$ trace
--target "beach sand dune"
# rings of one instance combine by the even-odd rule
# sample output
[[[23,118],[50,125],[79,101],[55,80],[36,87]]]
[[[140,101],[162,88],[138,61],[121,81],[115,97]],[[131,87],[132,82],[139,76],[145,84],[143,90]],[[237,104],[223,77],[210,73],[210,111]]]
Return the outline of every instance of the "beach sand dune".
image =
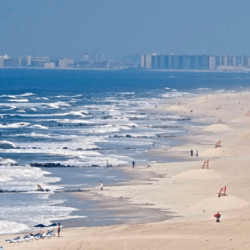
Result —
[[[234,130],[230,127],[224,124],[215,124],[211,125],[205,128],[204,131],[217,132],[227,131],[231,131]]]
[[[221,196],[220,198],[216,197],[205,199],[204,200],[193,205],[189,207],[188,206],[188,210],[197,210],[204,211],[202,210],[209,211],[215,211],[215,207],[218,211],[228,210],[238,208],[240,208],[249,204],[248,202],[238,197],[234,196]]]
[[[242,116],[240,117],[239,117],[231,121],[231,123],[250,123],[250,117],[248,116]]]
[[[207,149],[200,153],[200,156],[205,157],[216,157],[229,156],[233,156],[235,155],[235,151],[224,147],[221,147],[217,148],[211,148]]]
[[[201,179],[218,179],[223,178],[223,174],[220,172],[215,170],[209,169],[192,169],[194,170],[190,170],[177,175],[174,177],[173,178],[177,180],[180,179],[196,179],[200,180]]]

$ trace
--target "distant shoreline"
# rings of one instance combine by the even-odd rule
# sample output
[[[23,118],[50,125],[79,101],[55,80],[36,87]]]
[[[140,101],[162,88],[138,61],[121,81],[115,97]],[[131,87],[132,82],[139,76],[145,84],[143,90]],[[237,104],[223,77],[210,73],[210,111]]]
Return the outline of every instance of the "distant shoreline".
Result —
[[[26,67],[0,67],[0,70],[5,70],[5,69],[9,70],[13,69],[28,70],[61,70],[61,71],[65,70],[78,71],[128,71],[126,70],[145,72],[176,72],[181,73],[179,72],[190,73],[250,73],[250,69],[246,70],[225,70],[221,71],[215,70],[216,71],[206,70],[185,70],[165,69],[154,69],[134,68],[133,67],[129,68],[116,68],[118,69],[113,68],[109,69],[110,68],[48,68],[34,67],[30,68]]]

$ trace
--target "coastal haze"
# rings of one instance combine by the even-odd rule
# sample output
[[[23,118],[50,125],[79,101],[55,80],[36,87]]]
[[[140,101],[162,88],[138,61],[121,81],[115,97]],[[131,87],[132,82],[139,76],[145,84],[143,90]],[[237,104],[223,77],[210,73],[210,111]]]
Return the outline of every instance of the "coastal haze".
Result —
[[[2,0],[0,4],[0,167],[0,236],[4,249],[115,249],[249,249],[250,243],[245,232],[249,227],[249,176],[250,73],[249,24],[249,1],[190,1],[140,0],[136,1],[98,0],[90,1],[84,0],[62,1]],[[58,237],[56,227],[43,228],[35,237],[29,236],[23,239],[24,234],[37,233],[41,230],[36,224],[50,225],[59,222],[63,225],[60,238],[47,234],[49,229],[54,229]],[[217,211],[222,214],[221,223],[216,223],[214,215]],[[222,187],[226,195],[219,193]]]

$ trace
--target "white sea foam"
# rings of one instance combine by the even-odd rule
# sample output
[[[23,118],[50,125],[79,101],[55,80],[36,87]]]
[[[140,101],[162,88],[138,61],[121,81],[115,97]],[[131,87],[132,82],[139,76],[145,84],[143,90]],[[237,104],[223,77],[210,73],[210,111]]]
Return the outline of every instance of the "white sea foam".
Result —
[[[22,223],[18,223],[13,221],[0,221],[0,234],[12,234],[28,230],[29,228],[28,226]]]
[[[58,102],[54,103],[51,103],[46,105],[48,106],[55,109],[59,109],[59,107],[64,106],[70,106],[68,103],[64,102]]]
[[[179,97],[183,96],[187,95],[185,96],[189,95],[193,95],[191,93],[185,92],[168,92],[170,93],[166,93],[162,95],[162,97],[167,98]]]
[[[2,141],[0,141],[0,148],[14,148],[15,146],[15,144],[11,142],[4,140]]]
[[[51,134],[40,134],[33,132],[29,134],[16,134],[14,135],[15,137],[18,136],[30,137],[45,138],[50,138],[51,136]]]
[[[196,90],[202,91],[207,90],[211,90],[211,88],[199,88]]]
[[[0,124],[0,128],[7,128],[5,129],[14,128],[18,128],[30,126],[30,123],[23,122],[21,123],[17,123],[5,124],[7,125]]]
[[[170,88],[169,87],[165,87],[166,90],[170,90]]]
[[[5,165],[13,164],[17,162],[12,159],[8,159],[10,158],[5,159],[0,157],[0,164]]]
[[[14,102],[29,102],[29,100],[27,99],[11,99],[7,101]]]
[[[25,94],[17,95],[1,95],[0,97],[14,98],[25,97],[34,95],[36,94],[30,93],[23,93]]]
[[[41,125],[37,124],[35,125],[29,126],[33,128],[48,129],[48,127]]]
[[[33,191],[37,190],[37,184],[40,184],[43,188],[47,188],[53,191],[59,189],[60,189],[60,187],[55,185],[50,185],[50,183],[52,183],[60,181],[60,178],[56,177],[51,177],[49,172],[45,171],[42,171],[41,169],[28,166],[15,166],[4,165],[0,166],[0,176],[3,176],[7,178],[5,181],[4,189],[9,190]]]
[[[122,92],[118,94],[127,95],[134,94],[134,92]]]

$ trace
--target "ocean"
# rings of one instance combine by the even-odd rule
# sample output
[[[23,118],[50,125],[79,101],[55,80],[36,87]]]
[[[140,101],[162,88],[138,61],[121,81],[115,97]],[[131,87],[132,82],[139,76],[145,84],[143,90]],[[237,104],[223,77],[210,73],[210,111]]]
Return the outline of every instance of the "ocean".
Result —
[[[154,146],[171,146],[171,136],[185,135],[186,131],[185,126],[191,121],[181,121],[181,115],[175,115],[164,112],[154,112],[160,104],[178,97],[209,93],[215,91],[219,92],[240,90],[249,88],[250,78],[249,73],[221,73],[187,72],[144,71],[134,70],[112,71],[103,71],[12,69],[0,69],[0,165],[0,189],[12,191],[26,191],[19,193],[1,193],[0,233],[13,233],[30,230],[33,225],[40,223],[48,224],[52,221],[76,218],[87,218],[88,214],[76,215],[77,207],[66,205],[67,197],[56,197],[52,192],[68,188],[86,188],[98,186],[101,181],[110,184],[129,180],[129,176],[119,170],[119,165],[131,165],[133,160],[138,164],[150,164],[157,160],[152,158],[144,158],[147,151]],[[42,169],[30,166],[31,163],[52,163],[77,166],[77,168]],[[36,192],[38,184],[51,191],[47,193]],[[106,168],[106,160],[114,167]],[[101,167],[91,167],[96,164]]]

